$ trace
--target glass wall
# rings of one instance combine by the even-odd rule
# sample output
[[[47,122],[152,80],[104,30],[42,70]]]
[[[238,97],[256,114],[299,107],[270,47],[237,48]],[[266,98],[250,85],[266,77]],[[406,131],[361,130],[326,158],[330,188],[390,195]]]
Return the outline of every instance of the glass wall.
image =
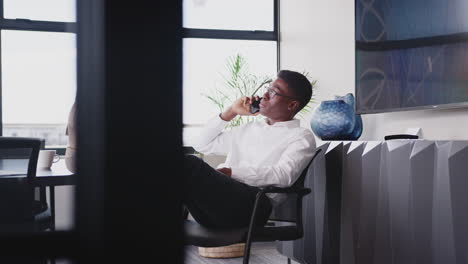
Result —
[[[23,0],[3,0],[4,17],[0,19],[0,25],[1,39],[0,43],[1,71],[1,100],[2,136],[36,137],[45,139],[46,148],[63,148],[67,146],[66,126],[69,112],[75,99],[76,89],[76,0],[49,0],[45,1]]]

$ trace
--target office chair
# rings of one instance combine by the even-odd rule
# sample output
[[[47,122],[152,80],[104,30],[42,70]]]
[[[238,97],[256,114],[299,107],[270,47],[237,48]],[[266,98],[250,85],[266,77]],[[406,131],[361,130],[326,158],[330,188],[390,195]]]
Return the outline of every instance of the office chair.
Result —
[[[48,229],[53,229],[53,224],[51,212],[44,195],[41,193],[37,201],[35,197],[35,189],[34,182],[36,175],[36,171],[39,152],[41,145],[41,140],[34,138],[6,137],[0,137],[0,213],[2,216],[0,219],[0,232],[25,232],[42,231]]]
[[[257,193],[255,202],[251,217],[249,226],[244,228],[222,229],[213,229],[202,226],[195,221],[185,220],[184,229],[185,227],[185,244],[203,247],[218,247],[230,245],[238,243],[245,243],[243,264],[248,264],[249,262],[251,243],[254,242],[280,241],[286,241],[300,239],[303,235],[302,212],[302,198],[311,192],[309,188],[304,188],[305,177],[307,176],[308,169],[321,150],[317,149],[312,158],[298,179],[292,186],[283,188],[270,186],[263,188]],[[292,221],[289,216],[283,215],[280,217],[277,216],[273,218],[270,216],[269,222],[264,226],[257,226],[254,224],[257,216],[257,211],[259,200],[268,193],[279,193],[296,196],[296,214]],[[188,210],[184,210],[184,217],[188,216]],[[288,264],[292,261],[287,258]]]

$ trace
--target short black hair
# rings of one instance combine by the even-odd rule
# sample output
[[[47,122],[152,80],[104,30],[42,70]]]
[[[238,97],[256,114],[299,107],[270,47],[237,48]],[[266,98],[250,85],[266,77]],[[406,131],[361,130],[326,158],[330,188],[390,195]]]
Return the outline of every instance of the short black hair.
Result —
[[[278,72],[277,77],[285,81],[288,85],[289,90],[293,93],[295,97],[297,97],[300,102],[300,106],[297,112],[298,112],[308,104],[312,97],[313,89],[311,82],[307,78],[307,77],[300,73],[294,71],[286,70],[282,70]]]

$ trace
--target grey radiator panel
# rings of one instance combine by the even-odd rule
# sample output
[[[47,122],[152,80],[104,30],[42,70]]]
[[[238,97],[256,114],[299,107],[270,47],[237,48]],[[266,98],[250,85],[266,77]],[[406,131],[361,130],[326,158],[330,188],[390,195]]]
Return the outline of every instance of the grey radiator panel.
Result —
[[[309,171],[306,186],[312,189],[312,193],[306,197],[303,203],[305,232],[303,239],[292,242],[278,242],[277,249],[283,254],[303,263],[344,263],[348,264],[387,263],[468,263],[468,173],[468,141],[447,141],[402,140],[382,142],[376,141],[336,142],[326,142],[319,146],[323,150]]]
[[[430,253],[432,250],[432,230],[433,198],[434,188],[436,152],[435,143],[427,141],[421,141],[415,143],[410,159],[411,161],[411,194],[410,211],[412,220],[413,236],[414,241],[411,242],[418,246],[412,247],[414,259],[414,263],[426,263],[430,264],[432,257]]]
[[[410,240],[412,237],[409,213],[410,195],[410,159],[411,149],[413,144],[405,141],[389,141],[384,143],[387,153],[387,159],[384,163],[386,168],[386,172],[385,176],[388,181],[388,196],[390,223],[389,227],[391,252],[393,263],[407,264],[412,263],[410,257]]]
[[[360,206],[360,195],[362,172],[361,157],[364,150],[364,142],[357,141],[351,143],[349,149],[343,154],[348,157],[344,161],[343,165],[344,167],[342,179],[342,204],[341,217],[340,254],[341,259],[346,263],[350,263],[354,264],[356,244],[359,234],[358,235],[359,227],[358,229]],[[343,221],[343,219],[349,219],[352,221]]]
[[[369,263],[373,261],[376,243],[375,243],[377,232],[377,218],[380,178],[380,167],[374,164],[380,164],[382,147],[381,142],[369,142],[365,145],[362,157],[362,177],[360,197],[361,205],[359,215],[359,238],[358,236],[359,246],[355,255],[357,259],[362,261],[365,263]]]
[[[436,250],[432,250],[432,263],[445,263],[450,264],[455,263],[455,254],[454,249],[452,215],[449,179],[449,175],[448,158],[451,147],[451,142],[437,145],[436,168],[436,172],[434,184],[433,209],[432,248]]]
[[[468,263],[468,188],[467,190],[468,182],[468,173],[466,164],[468,161],[468,142],[452,142],[448,160],[450,184],[450,189],[452,208],[454,239],[456,263]]]

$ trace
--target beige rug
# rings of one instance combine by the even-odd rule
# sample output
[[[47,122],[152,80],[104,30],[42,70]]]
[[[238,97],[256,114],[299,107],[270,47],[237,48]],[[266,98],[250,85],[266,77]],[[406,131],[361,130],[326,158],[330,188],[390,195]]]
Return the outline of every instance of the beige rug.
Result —
[[[227,246],[221,247],[198,247],[198,251],[199,255],[208,258],[229,258],[242,257],[244,254],[245,243],[238,243],[240,244],[235,244]]]

